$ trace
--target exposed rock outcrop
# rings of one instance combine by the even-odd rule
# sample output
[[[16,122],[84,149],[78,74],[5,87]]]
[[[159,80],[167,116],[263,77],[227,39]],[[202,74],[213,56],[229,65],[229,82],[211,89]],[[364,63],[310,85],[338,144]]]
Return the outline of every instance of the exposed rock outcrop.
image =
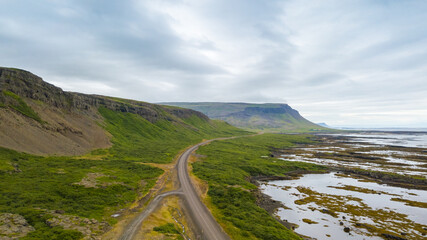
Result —
[[[75,230],[80,232],[84,235],[83,239],[88,240],[100,240],[101,238],[100,236],[111,228],[107,222],[100,222],[95,219],[82,218],[77,216],[57,214],[56,212],[52,211],[49,213],[55,217],[49,219],[45,222],[52,227],[59,226],[67,230]]]
[[[28,224],[25,218],[20,215],[16,214],[8,213],[4,213],[0,214],[0,240],[4,240],[17,239],[24,237],[30,232],[35,231],[34,227]]]
[[[208,120],[207,116],[199,112],[187,109],[170,108],[162,106],[133,100],[117,99],[96,95],[90,95],[63,91],[62,89],[43,81],[43,79],[27,71],[15,69],[4,68],[0,68],[0,89],[12,92],[21,97],[43,102],[51,106],[71,111],[88,110],[94,109],[96,112],[100,105],[115,111],[134,113],[142,116],[150,122],[154,122],[158,120],[168,118],[158,111],[165,111],[179,118],[188,117],[194,114],[201,118]],[[6,102],[5,97],[0,96],[0,102]]]

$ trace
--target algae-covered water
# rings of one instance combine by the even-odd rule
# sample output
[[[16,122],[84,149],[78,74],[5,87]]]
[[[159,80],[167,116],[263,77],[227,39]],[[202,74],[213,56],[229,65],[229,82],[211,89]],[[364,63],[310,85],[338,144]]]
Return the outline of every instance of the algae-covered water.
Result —
[[[383,239],[377,233],[368,231],[370,226],[385,230],[390,233],[403,237],[414,236],[409,239],[421,239],[423,232],[422,228],[427,228],[427,208],[408,206],[403,202],[391,199],[403,199],[427,204],[427,191],[419,190],[414,190],[384,185],[373,182],[365,182],[346,176],[333,173],[327,174],[308,174],[296,180],[271,181],[261,185],[262,192],[281,202],[290,209],[281,208],[277,213],[280,218],[300,226],[294,230],[298,233],[319,239]],[[308,219],[317,223],[306,223],[302,219]],[[350,228],[349,233],[344,231],[345,226]]]
[[[294,231],[300,234],[319,239],[387,239],[392,236],[404,239],[427,239],[427,190],[415,190],[385,185],[378,182],[362,180],[349,175],[334,173],[326,174],[307,174],[296,180],[271,181],[261,184],[262,192],[281,202],[287,207],[278,209],[277,215],[282,219],[298,225]],[[342,169],[360,169],[392,173],[420,178],[427,178],[427,133],[367,133],[349,133],[325,135],[319,136],[319,141],[314,144],[306,144],[294,148],[283,150],[280,159],[284,161],[300,161],[314,163]]]
[[[314,163],[324,165],[349,168],[358,168],[368,170],[390,172],[408,175],[414,175],[425,178],[427,175],[427,133],[400,134],[392,133],[388,134],[384,133],[350,133],[348,134],[333,134],[327,135],[326,139],[320,143],[289,149],[282,154],[280,159],[287,161],[298,161]]]

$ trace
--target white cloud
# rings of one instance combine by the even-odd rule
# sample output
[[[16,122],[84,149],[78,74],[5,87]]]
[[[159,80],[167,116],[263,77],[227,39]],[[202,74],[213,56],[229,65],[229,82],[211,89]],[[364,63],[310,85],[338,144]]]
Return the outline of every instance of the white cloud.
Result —
[[[105,94],[154,102],[165,101],[216,101],[287,102],[314,122],[326,122],[332,125],[372,125],[427,126],[427,57],[427,31],[425,27],[427,6],[426,1],[361,1],[351,0],[301,1],[297,0],[281,1],[214,0],[148,1],[46,1],[5,0],[0,11],[0,65],[27,69],[67,90]]]

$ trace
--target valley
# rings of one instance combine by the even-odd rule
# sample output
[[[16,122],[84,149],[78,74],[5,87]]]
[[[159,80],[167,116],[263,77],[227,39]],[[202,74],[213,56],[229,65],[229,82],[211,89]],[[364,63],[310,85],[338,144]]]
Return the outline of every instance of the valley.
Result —
[[[425,236],[426,224],[423,218],[426,206],[427,174],[426,133],[348,132],[327,129],[311,123],[286,104],[200,103],[186,104],[194,110],[173,106],[155,104],[113,97],[67,92],[48,83],[32,73],[20,69],[0,68],[0,239],[180,239],[337,239],[418,239]]]
[[[204,139],[249,134],[224,122],[213,120],[196,111],[108,97],[65,92],[28,72],[16,69],[0,68],[1,103],[0,112],[0,127],[4,136],[0,138],[0,180],[1,184],[0,213],[5,214],[14,214],[25,219],[24,226],[32,226],[31,231],[21,232],[22,225],[13,225],[6,219],[0,223],[6,229],[0,233],[4,238],[41,239],[79,239],[83,237],[98,239],[120,220],[116,217],[139,209],[153,196],[150,191],[165,173],[159,166],[163,164],[170,164],[181,150]],[[92,132],[85,128],[96,130],[106,140],[106,144],[100,149],[96,139],[91,143]],[[76,122],[69,119],[81,119]],[[43,148],[37,145],[48,146]]]

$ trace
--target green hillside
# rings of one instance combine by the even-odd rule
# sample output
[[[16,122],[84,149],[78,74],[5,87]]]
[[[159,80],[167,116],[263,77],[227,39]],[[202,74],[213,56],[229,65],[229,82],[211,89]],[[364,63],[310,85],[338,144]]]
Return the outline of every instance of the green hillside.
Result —
[[[222,121],[214,120],[197,111],[109,97],[67,92],[45,82],[40,78],[26,71],[14,69],[0,68],[0,227],[5,222],[16,224],[10,229],[19,229],[11,234],[18,239],[98,239],[101,234],[110,229],[116,220],[112,215],[130,206],[134,201],[143,197],[154,185],[163,170],[143,163],[170,163],[178,152],[190,145],[210,138],[249,134],[249,132],[234,127]]]
[[[216,219],[224,226],[224,230],[234,239],[267,239],[271,240],[288,239],[302,239],[280,223],[265,210],[259,206],[262,201],[256,186],[251,179],[261,176],[265,177],[282,176],[291,171],[310,171],[323,172],[327,168],[307,163],[287,161],[277,161],[277,158],[269,157],[272,151],[290,147],[297,143],[307,143],[312,142],[308,136],[289,134],[264,134],[251,137],[238,138],[222,141],[217,141],[205,146],[200,147],[197,153],[204,157],[192,164],[194,174],[209,184],[208,200],[211,204],[211,210]]]
[[[132,161],[163,163],[169,163],[178,153],[181,150],[204,139],[208,139],[225,136],[241,135],[248,134],[248,132],[234,127],[222,121],[216,120],[207,120],[194,115],[181,119],[175,119],[175,121],[162,120],[152,123],[137,115],[129,113],[120,113],[101,107],[99,111],[105,119],[106,126],[106,130],[114,136],[112,140],[114,144],[111,149],[108,149],[109,158],[121,159]],[[103,154],[103,151],[97,151]]]
[[[211,118],[223,120],[234,126],[254,131],[277,132],[295,132],[318,131],[328,130],[327,128],[320,126],[309,121],[300,115],[296,110],[292,109],[289,105],[285,104],[268,103],[264,104],[238,103],[199,102],[190,103],[184,102],[163,103],[163,104],[191,109],[202,112]]]

